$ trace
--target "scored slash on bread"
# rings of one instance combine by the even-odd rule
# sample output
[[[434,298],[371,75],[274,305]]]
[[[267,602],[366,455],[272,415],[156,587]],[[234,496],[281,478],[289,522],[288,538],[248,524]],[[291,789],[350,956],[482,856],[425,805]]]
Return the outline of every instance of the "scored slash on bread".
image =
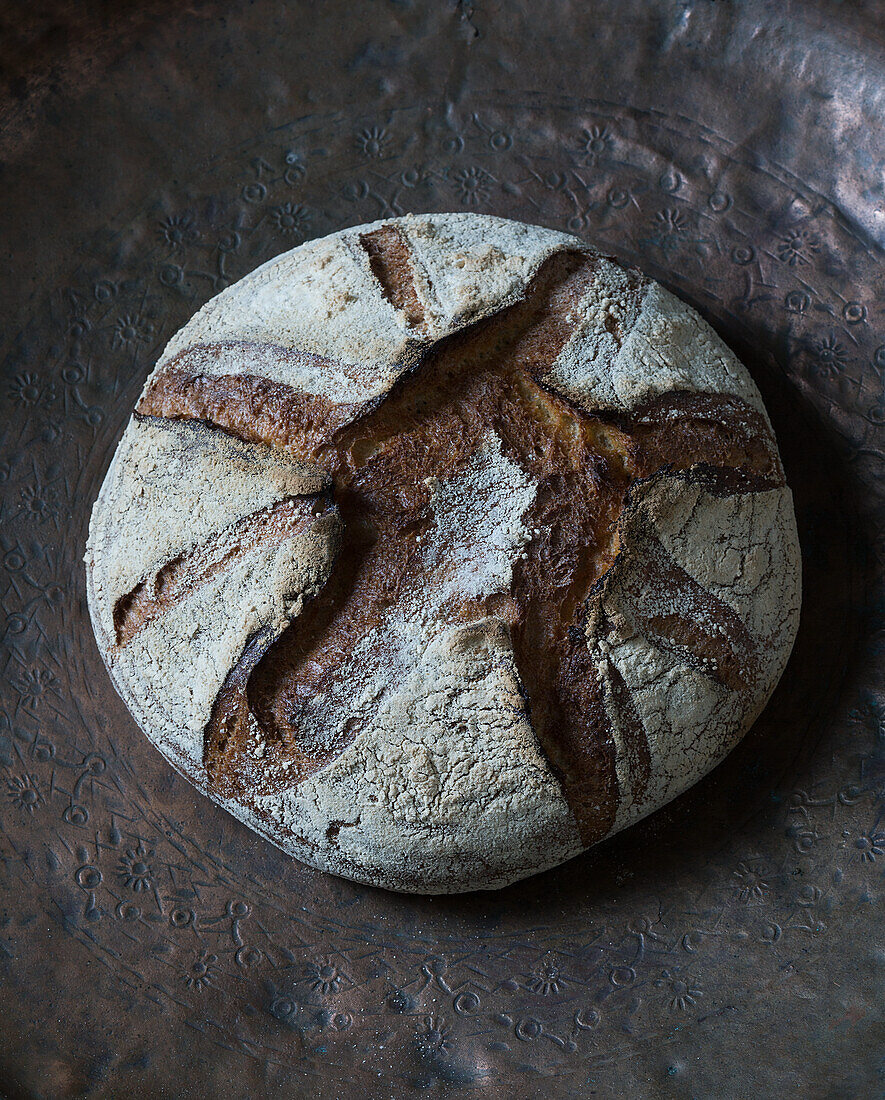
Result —
[[[697,314],[657,285],[562,233],[476,215],[422,215],[346,230],[278,257],[213,299],[173,338],[147,385],[95,505],[87,554],[90,606],[99,644],[118,689],[147,735],[190,780],[273,842],[315,866],[388,888],[432,893],[498,887],[563,860],[652,811],[699,779],[735,745],[764,705],[786,664],[798,620],[800,568],[792,504],[765,409],[746,370]]]

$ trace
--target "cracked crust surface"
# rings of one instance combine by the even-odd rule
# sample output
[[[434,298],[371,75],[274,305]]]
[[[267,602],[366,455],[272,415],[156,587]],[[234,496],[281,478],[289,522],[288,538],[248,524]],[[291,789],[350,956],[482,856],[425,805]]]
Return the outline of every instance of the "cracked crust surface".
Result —
[[[172,340],[149,380],[95,505],[86,557],[90,606],[99,644],[116,686],[149,738],[201,789],[283,849],[322,869],[393,889],[435,893],[497,887],[556,864],[656,809],[704,775],[737,743],[767,701],[786,663],[798,623],[800,568],[792,504],[763,404],[746,370],[696,313],[651,281],[561,233],[477,215],[423,215],[358,226],[277,257],[209,302]]]

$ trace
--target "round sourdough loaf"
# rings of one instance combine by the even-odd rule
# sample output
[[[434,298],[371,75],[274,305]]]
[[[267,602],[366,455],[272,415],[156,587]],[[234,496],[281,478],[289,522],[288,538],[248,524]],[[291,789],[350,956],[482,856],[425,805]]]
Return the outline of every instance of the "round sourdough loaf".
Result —
[[[700,316],[657,284],[563,233],[486,216],[434,213],[346,229],[278,256],[210,301],[174,336],[147,383],[94,506],[86,555],[89,604],[98,644],[115,685],[144,732],[173,765],[210,797],[285,851],[320,869],[395,890],[432,893],[500,887],[560,862],[650,813],[702,777],[739,741],[767,701],[789,656],[799,617],[800,561],[792,502],[766,411],[748,373]]]

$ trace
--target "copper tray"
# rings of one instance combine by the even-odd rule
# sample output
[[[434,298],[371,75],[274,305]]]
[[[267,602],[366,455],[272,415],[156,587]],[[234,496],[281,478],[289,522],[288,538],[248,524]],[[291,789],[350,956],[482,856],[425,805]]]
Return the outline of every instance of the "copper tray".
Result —
[[[480,1092],[491,1097],[873,1097],[883,1092],[881,901],[884,868],[881,471],[885,365],[882,186],[884,65],[882,5],[741,3],[375,4],[171,4],[17,6],[0,53],[8,76],[0,101],[0,193],[4,194],[0,558],[3,642],[0,777],[0,1090],[10,1097],[377,1097]],[[316,873],[286,858],[188,787],[141,736],[109,685],[87,623],[80,561],[89,509],[125,420],[164,341],[207,298],[284,247],[348,224],[413,210],[467,208],[573,230],[645,268],[701,309],[750,366],[772,414],[796,500],[805,564],[804,618],[792,662],[764,717],[731,758],[697,788],[640,826],[567,865],[499,893],[440,899],[395,896]]]

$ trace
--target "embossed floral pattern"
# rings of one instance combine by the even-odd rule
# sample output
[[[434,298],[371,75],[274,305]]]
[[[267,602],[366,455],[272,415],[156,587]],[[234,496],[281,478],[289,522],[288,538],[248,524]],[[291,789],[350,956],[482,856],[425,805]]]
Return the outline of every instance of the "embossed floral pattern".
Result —
[[[562,987],[562,980],[559,969],[551,962],[545,960],[538,968],[529,984],[529,988],[535,993],[546,995],[559,992]]]
[[[451,1027],[443,1017],[432,1015],[424,1016],[422,1024],[417,1034],[417,1041],[420,1048],[428,1053],[439,1053],[446,1054],[450,1053],[454,1046],[454,1039]]]
[[[613,143],[612,135],[608,127],[603,125],[594,125],[582,131],[579,141],[579,150],[587,164],[596,164],[610,149]]]
[[[9,397],[21,406],[33,406],[39,404],[47,405],[53,402],[55,398],[55,390],[53,385],[45,381],[37,374],[30,372],[26,372],[16,376],[9,388]]]
[[[814,359],[814,370],[824,378],[833,378],[843,371],[848,361],[848,352],[846,347],[832,334],[815,342],[812,346],[812,351]]]
[[[737,891],[739,900],[744,903],[760,902],[764,901],[770,885],[764,876],[762,865],[758,861],[739,863],[734,873],[738,883]]]
[[[481,168],[475,166],[471,166],[456,172],[453,178],[458,196],[462,202],[472,205],[483,203],[489,198],[493,178]]]
[[[660,211],[655,215],[656,221],[663,232],[667,234],[675,234],[687,232],[688,227],[688,223],[682,211],[674,208],[667,208]]]
[[[780,260],[792,266],[808,264],[820,250],[820,241],[816,234],[804,228],[799,228],[789,232],[777,242],[776,251]]]
[[[40,790],[38,781],[34,775],[20,775],[11,777],[7,781],[7,792],[10,799],[17,808],[23,812],[32,814],[37,807],[42,804],[44,800]]]
[[[324,995],[338,993],[341,987],[342,978],[336,966],[328,960],[320,960],[308,967],[306,975],[311,989]]]
[[[147,848],[142,841],[135,848],[127,849],[124,856],[120,857],[118,864],[118,873],[123,885],[137,892],[146,891],[152,887],[152,871],[150,860],[154,858],[155,852],[151,849]]]
[[[885,855],[885,834],[874,830],[860,832],[853,836],[849,833],[850,843],[854,857],[863,863],[875,863]]]
[[[193,217],[189,214],[170,216],[161,222],[158,231],[161,238],[172,251],[177,251],[185,245],[194,241],[198,238],[199,234],[194,224]]]
[[[57,513],[58,498],[55,489],[50,486],[42,486],[38,484],[34,484],[21,487],[20,493],[23,509],[25,514],[41,523],[54,517]]]
[[[685,213],[678,207],[668,207],[660,210],[655,214],[652,235],[646,239],[648,243],[656,245],[669,258],[680,252],[687,246],[704,246],[708,243],[706,239],[695,237],[690,234],[691,225]]]
[[[199,953],[181,977],[189,989],[200,991],[211,985],[215,976],[214,965],[218,960],[216,954],[203,952]]]
[[[362,130],[357,134],[356,141],[359,149],[367,158],[379,158],[383,155],[387,138],[387,131],[381,127],[374,126]]]
[[[56,676],[48,669],[35,666],[21,672],[14,683],[23,705],[32,709],[36,708],[43,699],[47,692],[53,688],[56,682]]]
[[[136,314],[123,314],[115,323],[112,335],[112,343],[114,347],[132,348],[147,341],[152,333],[154,326]]]
[[[307,229],[310,223],[310,216],[308,212],[302,205],[290,202],[286,202],[273,210],[272,215],[273,221],[280,232],[289,236],[302,236]]]
[[[703,995],[703,991],[698,983],[691,977],[669,972],[664,970],[661,978],[654,983],[658,987],[664,989],[667,1006],[670,1010],[684,1012],[696,1006],[699,998]]]

